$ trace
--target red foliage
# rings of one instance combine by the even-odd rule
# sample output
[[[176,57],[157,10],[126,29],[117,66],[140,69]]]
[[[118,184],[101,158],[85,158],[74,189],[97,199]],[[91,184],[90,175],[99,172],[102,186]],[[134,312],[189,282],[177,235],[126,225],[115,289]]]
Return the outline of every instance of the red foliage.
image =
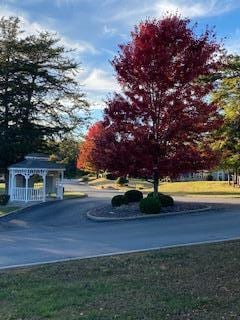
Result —
[[[201,77],[206,77],[218,70],[223,53],[222,49],[216,41],[213,32],[207,29],[202,35],[198,36],[194,33],[194,28],[189,28],[189,19],[183,19],[178,16],[168,16],[161,20],[148,20],[135,27],[131,42],[125,45],[121,45],[119,54],[112,63],[116,71],[118,80],[122,88],[122,94],[115,94],[112,99],[108,99],[105,113],[103,134],[97,138],[95,144],[98,154],[99,163],[109,170],[138,175],[143,174],[149,175],[154,171],[161,175],[168,175],[175,176],[182,172],[206,168],[212,165],[214,161],[214,156],[208,148],[200,148],[209,133],[217,128],[221,122],[217,107],[206,98],[212,88],[211,84],[201,81]]]
[[[97,157],[95,154],[96,152],[96,138],[100,138],[101,134],[103,130],[103,126],[101,122],[97,122],[89,128],[84,141],[81,145],[80,148],[77,163],[77,168],[95,172],[99,170],[100,169]]]

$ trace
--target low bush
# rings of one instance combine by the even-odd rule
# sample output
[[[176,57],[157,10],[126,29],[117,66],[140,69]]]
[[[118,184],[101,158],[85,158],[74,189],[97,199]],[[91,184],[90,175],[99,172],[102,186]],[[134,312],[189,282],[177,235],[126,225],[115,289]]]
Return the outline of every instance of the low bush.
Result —
[[[161,203],[161,206],[166,207],[166,206],[170,206],[174,205],[174,201],[172,197],[168,195],[165,195],[161,193],[158,193],[158,195],[157,199],[159,199]],[[153,192],[152,192],[150,193],[149,193],[147,197],[149,198],[153,198],[154,196]]]
[[[151,193],[148,193],[147,197],[153,197],[154,196],[154,192],[149,192]],[[158,192],[158,197],[160,197],[160,196],[165,194]]]
[[[115,180],[116,179],[115,175],[111,173],[107,173],[106,175],[106,179],[109,180]]]
[[[6,205],[8,202],[10,198],[10,196],[6,194],[1,194],[0,197],[0,205]]]
[[[141,201],[142,198],[143,200],[143,193],[141,191],[137,190],[127,190],[129,191],[125,192],[124,196],[128,199],[128,202],[137,202]]]
[[[154,197],[148,197],[141,200],[139,205],[140,209],[141,212],[147,214],[156,214],[160,213],[161,209],[161,203],[159,199]]]
[[[112,207],[118,207],[124,204],[128,204],[128,202],[127,198],[123,195],[117,195],[113,197],[111,201]]]
[[[89,173],[87,176],[90,178],[95,178],[96,176],[96,174],[94,173]]]
[[[88,176],[84,176],[80,179],[84,182],[88,182],[89,181],[89,177]]]
[[[116,181],[117,184],[121,186],[124,185],[125,185],[129,182],[127,178],[125,177],[119,177]]]
[[[213,181],[213,177],[212,174],[208,174],[206,178],[207,181]]]

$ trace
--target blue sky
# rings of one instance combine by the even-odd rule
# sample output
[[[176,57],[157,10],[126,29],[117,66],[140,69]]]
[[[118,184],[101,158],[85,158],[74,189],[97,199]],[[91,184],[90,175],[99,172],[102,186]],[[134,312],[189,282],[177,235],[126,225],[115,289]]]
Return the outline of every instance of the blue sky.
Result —
[[[74,48],[76,58],[82,62],[82,70],[79,75],[80,80],[91,104],[95,119],[99,118],[104,105],[103,101],[109,93],[119,89],[114,77],[114,72],[109,62],[117,52],[119,43],[126,43],[129,39],[130,32],[135,24],[147,17],[153,17],[160,18],[166,12],[177,12],[191,19],[199,24],[198,28],[199,32],[207,25],[216,27],[216,32],[219,39],[224,38],[225,46],[229,52],[240,53],[240,0],[117,0],[0,0],[0,16],[6,16],[15,15],[20,16],[25,30],[29,33],[45,30],[57,32],[63,43],[67,48]]]

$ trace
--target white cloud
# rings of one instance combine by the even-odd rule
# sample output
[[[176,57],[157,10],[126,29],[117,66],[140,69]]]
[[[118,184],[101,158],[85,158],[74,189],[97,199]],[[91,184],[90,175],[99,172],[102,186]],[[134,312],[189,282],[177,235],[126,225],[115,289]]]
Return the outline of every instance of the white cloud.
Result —
[[[172,12],[174,13],[179,12],[181,15],[189,17],[197,17],[212,16],[219,15],[226,12],[231,10],[233,7],[233,2],[231,6],[231,1],[226,2],[226,0],[224,4],[221,0],[220,1],[216,0],[204,1],[194,1],[192,0],[188,1],[176,0],[168,1],[165,0],[161,1],[157,1],[155,5],[155,12],[158,16],[163,14],[167,12]]]
[[[97,54],[98,52],[94,47],[93,45],[88,42],[80,40],[76,41],[60,35],[59,33],[58,35],[60,39],[60,43],[67,49],[72,49],[76,50],[77,53],[82,53],[87,52],[93,54]]]
[[[228,53],[231,54],[240,54],[240,30],[238,27],[231,35],[226,38],[224,42],[224,46]]]
[[[240,54],[240,29],[238,28],[233,35],[233,36],[225,41],[225,47],[228,52],[228,53],[233,54]]]
[[[103,29],[103,33],[106,34],[111,35],[115,35],[117,33],[117,29],[112,27],[110,27],[106,25],[104,25]]]
[[[24,12],[10,9],[6,6],[0,6],[0,18],[4,16],[4,17],[17,16],[19,17],[21,26],[24,31],[25,29],[25,35],[36,34],[40,33],[38,32],[48,31],[52,33],[55,33],[57,37],[59,37],[60,41],[59,43],[64,46],[67,50],[73,49],[78,53],[83,53],[87,52],[91,54],[97,54],[98,52],[90,42],[79,40],[74,40],[62,35],[57,31],[52,28],[48,27],[48,25],[41,24],[37,22],[33,21],[31,21],[26,13]]]
[[[91,91],[107,93],[110,93],[114,91],[118,91],[121,89],[120,88],[114,76],[107,72],[101,69],[95,68],[90,73],[82,82],[86,89]]]
[[[230,11],[240,6],[240,1],[230,0],[170,0],[149,0],[142,3],[141,6],[135,6],[134,8],[127,6],[111,17],[110,20],[114,21],[121,20],[127,20],[130,24],[137,20],[142,19],[146,17],[159,17],[166,13],[178,13],[184,16],[192,18],[196,17],[200,17],[213,16],[220,15]]]
[[[93,98],[89,100],[89,103],[92,110],[104,110],[106,107],[106,105],[104,101],[100,99],[101,100],[93,100]]]
[[[231,54],[238,54],[239,56],[240,52],[240,40],[234,40],[232,41],[228,41],[230,42],[226,43],[225,47],[228,53]]]

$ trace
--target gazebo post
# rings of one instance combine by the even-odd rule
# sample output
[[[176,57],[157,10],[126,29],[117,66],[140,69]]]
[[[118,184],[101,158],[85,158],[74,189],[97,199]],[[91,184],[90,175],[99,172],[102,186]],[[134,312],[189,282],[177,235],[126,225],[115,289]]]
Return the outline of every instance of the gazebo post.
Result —
[[[43,200],[45,203],[46,199],[46,173],[44,173],[43,176]]]
[[[61,199],[63,199],[63,183],[64,173],[65,172],[61,171],[61,192],[62,190],[61,195]]]
[[[28,184],[29,176],[27,173],[25,176],[25,202],[28,202]]]
[[[11,200],[11,190],[12,186],[11,188],[12,182],[12,173],[10,170],[9,175],[9,180],[8,193],[10,197]]]
[[[10,180],[9,178],[10,183],[9,190],[10,196],[10,200],[13,200],[13,196],[15,185],[14,186],[15,172],[12,170],[10,170]]]

